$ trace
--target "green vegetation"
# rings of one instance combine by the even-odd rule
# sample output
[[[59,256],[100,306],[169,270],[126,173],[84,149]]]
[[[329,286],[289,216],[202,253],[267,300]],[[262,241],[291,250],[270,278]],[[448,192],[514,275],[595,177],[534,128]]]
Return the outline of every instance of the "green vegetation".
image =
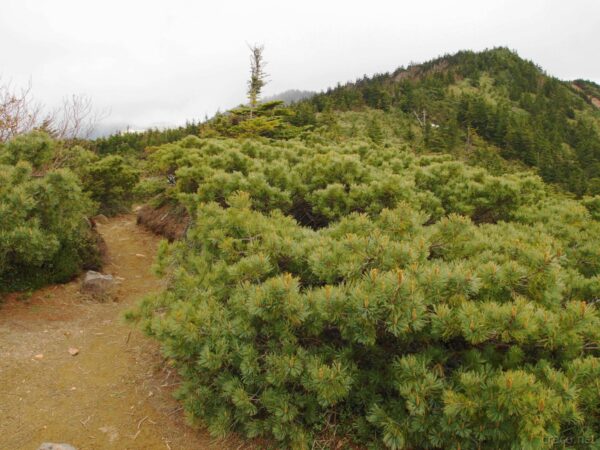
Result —
[[[99,237],[93,233],[86,218],[99,211],[109,215],[126,211],[130,205],[139,175],[138,171],[121,156],[112,155],[102,158],[84,147],[54,140],[44,132],[35,131],[17,136],[0,147],[0,292],[35,288],[50,283],[68,281],[82,269],[100,268]]]
[[[84,169],[83,177],[83,186],[93,200],[100,205],[99,211],[104,214],[113,215],[128,211],[134,198],[133,190],[139,180],[139,171],[126,161],[122,156],[116,155],[109,155],[92,163]]]
[[[19,136],[8,142],[0,152],[0,292],[37,287],[47,283],[67,281],[83,267],[97,267],[100,263],[96,240],[84,218],[93,211],[93,204],[82,190],[80,182],[76,175],[68,169],[55,169],[46,166],[54,159],[56,143],[43,133],[35,132],[28,135]]]
[[[600,296],[600,225],[597,219],[598,196],[580,202],[554,192],[530,172],[495,175],[445,155],[418,155],[406,147],[376,145],[363,139],[330,144],[311,134],[303,140],[249,141],[189,138],[151,150],[147,156],[156,194],[165,200],[184,202],[194,220],[184,241],[162,247],[156,268],[169,277],[169,286],[163,294],[145,299],[133,316],[140,318],[146,331],[161,341],[165,353],[178,368],[184,382],[177,393],[190,415],[219,436],[236,430],[249,437],[264,436],[301,449],[343,435],[346,441],[389,448],[552,448],[555,442],[592,442],[597,438],[600,394],[588,384],[599,375],[598,345],[600,317],[594,304]],[[176,184],[167,184],[165,175],[174,175]]]
[[[415,131],[404,125],[404,137],[414,135],[422,149],[454,153],[472,152],[474,139],[481,138],[486,145],[494,147],[503,158],[519,161],[538,170],[545,181],[556,184],[579,195],[600,193],[600,111],[591,103],[590,96],[598,95],[598,85],[578,79],[574,85],[548,76],[537,66],[520,58],[508,49],[500,48],[479,53],[466,51],[442,57],[424,64],[412,66],[337,87],[298,104],[317,112],[382,110],[394,114],[407,124],[411,123]]]
[[[285,108],[277,102],[238,108],[200,125],[198,134],[145,151],[147,176],[138,189],[153,198],[154,204],[174,203],[186,206],[192,220],[184,241],[162,245],[156,269],[169,280],[165,292],[147,298],[129,315],[162,343],[165,354],[178,369],[183,381],[178,393],[190,417],[220,436],[231,432],[277,440],[277,445],[298,448],[365,445],[371,448],[589,448],[597,443],[600,430],[599,350],[600,250],[600,120],[592,100],[594,85],[582,81],[573,86],[550,77],[505,48],[478,53],[466,52],[337,87]]]
[[[128,208],[135,197],[149,199],[151,205],[186,208],[191,222],[184,240],[161,246],[156,268],[169,283],[163,293],[145,298],[129,316],[160,341],[164,352],[183,379],[177,394],[191,419],[207,426],[215,436],[234,432],[275,441],[275,446],[297,448],[366,446],[370,448],[493,449],[596,448],[600,434],[600,311],[600,115],[594,103],[599,86],[579,79],[572,84],[554,79],[507,49],[461,53],[344,85],[286,106],[281,101],[258,102],[264,79],[262,49],[256,46],[249,89],[250,102],[204,122],[170,130],[118,135],[70,146],[37,132],[10,140],[0,151],[0,280],[3,290],[69,278],[95,254],[84,219],[96,209],[112,215]]]
[[[200,124],[190,124],[175,130],[150,130],[146,133],[117,135],[95,141],[90,145],[101,154],[135,152],[139,155],[144,148],[176,141],[190,134],[205,137],[243,137],[260,136],[279,139],[291,139],[310,132],[337,141],[367,136],[375,143],[408,143],[417,151],[448,153],[474,164],[491,169],[512,164],[535,170],[545,181],[580,196],[600,194],[600,88],[593,82],[582,80],[564,82],[547,75],[537,66],[504,47],[477,53],[468,51],[441,57],[432,61],[338,86],[285,107],[279,102],[268,102],[250,107],[243,106],[221,114]]]
[[[48,134],[38,131],[33,131],[31,133],[17,136],[6,143],[4,148],[0,147],[0,164],[16,165],[20,160],[29,162],[33,169],[40,169],[50,163],[54,155],[56,143]]]
[[[195,135],[199,133],[200,125],[194,122],[190,122],[183,126],[176,128],[163,130],[155,129],[150,129],[140,133],[128,133],[130,132],[117,133],[107,137],[98,138],[98,139],[84,143],[84,145],[97,154],[103,156],[111,154],[130,155],[138,156],[146,147],[159,145],[179,140],[189,135]]]

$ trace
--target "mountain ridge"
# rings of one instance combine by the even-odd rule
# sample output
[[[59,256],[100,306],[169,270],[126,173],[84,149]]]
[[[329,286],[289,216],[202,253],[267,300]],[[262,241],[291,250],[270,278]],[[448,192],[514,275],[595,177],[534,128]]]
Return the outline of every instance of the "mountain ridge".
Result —
[[[583,81],[563,81],[546,73],[541,67],[503,46],[481,52],[465,51],[439,57],[424,63],[399,68],[393,71],[362,78],[327,90],[305,101],[318,113],[329,111],[343,112],[348,111],[382,110],[391,114],[398,110],[409,116],[421,126],[424,139],[424,148],[436,151],[453,151],[463,143],[468,147],[474,133],[487,144],[495,146],[504,159],[521,161],[531,168],[538,171],[547,182],[558,184],[577,195],[600,193],[600,113],[597,107],[600,102],[600,88],[596,83]]]
[[[423,151],[450,153],[477,163],[483,157],[496,165],[517,164],[539,173],[544,180],[578,196],[600,194],[600,112],[597,107],[600,102],[600,86],[593,82],[584,80],[564,81],[550,75],[534,62],[522,58],[515,52],[504,46],[478,52],[466,50],[444,55],[423,63],[411,65],[336,86],[278,107],[270,98],[263,99],[258,123],[248,108],[240,107],[217,115],[200,124],[192,123],[182,127],[162,131],[152,130],[132,136],[111,136],[98,140],[92,145],[104,153],[127,150],[142,151],[145,147],[171,142],[191,134],[202,136],[263,136],[269,138],[288,139],[298,135],[301,130],[315,130],[340,139],[362,136],[378,144],[395,140]]]

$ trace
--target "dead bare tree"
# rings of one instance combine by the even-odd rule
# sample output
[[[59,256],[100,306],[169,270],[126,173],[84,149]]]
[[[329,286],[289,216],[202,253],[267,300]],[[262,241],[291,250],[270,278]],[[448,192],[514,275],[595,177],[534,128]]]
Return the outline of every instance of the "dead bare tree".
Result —
[[[0,77],[0,143],[8,140],[17,135],[30,131],[35,128],[39,123],[45,121],[42,118],[42,105],[34,101],[31,94],[31,81],[26,87],[18,89],[13,87],[9,81],[3,82]]]
[[[68,140],[79,138],[85,139],[90,137],[99,122],[108,116],[108,111],[94,109],[91,97],[83,94],[74,94],[69,97],[64,97],[61,106],[57,108],[52,112],[48,125],[49,130],[56,138]]]
[[[414,114],[420,126],[424,129],[425,129],[427,122],[427,113],[425,109],[423,109],[422,113],[422,117],[420,117],[418,113],[414,110],[413,109],[413,114]]]
[[[0,77],[0,144],[18,135],[37,129],[43,130],[59,139],[70,140],[78,138],[89,139],[98,123],[109,115],[108,110],[98,110],[94,108],[90,97],[83,94],[75,94],[64,98],[60,106],[48,112],[41,103],[35,101],[32,95],[31,81],[25,88],[16,88],[9,82],[3,82]]]

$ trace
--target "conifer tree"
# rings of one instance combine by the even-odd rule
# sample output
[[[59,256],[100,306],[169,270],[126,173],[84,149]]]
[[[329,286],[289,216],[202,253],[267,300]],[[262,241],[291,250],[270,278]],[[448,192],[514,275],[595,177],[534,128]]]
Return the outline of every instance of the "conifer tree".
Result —
[[[251,74],[248,83],[248,89],[247,93],[249,101],[250,113],[251,118],[257,107],[262,89],[266,83],[267,74],[264,69],[266,64],[263,56],[264,46],[255,44],[249,47],[251,52],[250,61]]]

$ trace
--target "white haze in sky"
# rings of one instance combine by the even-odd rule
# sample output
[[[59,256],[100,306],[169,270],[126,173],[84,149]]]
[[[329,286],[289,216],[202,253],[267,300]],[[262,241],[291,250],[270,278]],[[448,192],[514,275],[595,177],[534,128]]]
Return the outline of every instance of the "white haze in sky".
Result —
[[[0,76],[16,85],[32,82],[36,98],[48,105],[56,105],[64,95],[79,93],[90,95],[97,107],[112,110],[104,125],[141,127],[182,124],[188,119],[199,119],[244,102],[249,67],[247,43],[264,43],[270,81],[263,94],[270,95],[289,89],[318,90],[374,73],[391,71],[398,67],[464,49],[480,50],[496,46],[506,46],[540,65],[550,74],[563,79],[585,78],[600,82],[600,0],[441,1],[423,0],[415,2],[389,1],[264,1],[102,0],[0,0]]]

